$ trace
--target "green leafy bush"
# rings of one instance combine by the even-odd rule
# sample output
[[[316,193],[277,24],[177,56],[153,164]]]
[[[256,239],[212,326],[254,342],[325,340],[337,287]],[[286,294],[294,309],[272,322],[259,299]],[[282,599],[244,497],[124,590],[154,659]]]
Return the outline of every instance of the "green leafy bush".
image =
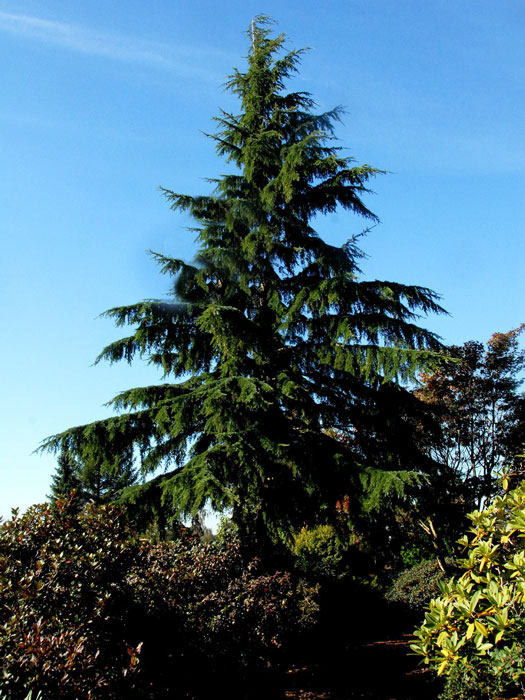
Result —
[[[422,612],[432,599],[440,594],[439,583],[447,578],[435,558],[434,559],[421,562],[400,574],[387,592],[386,597],[389,601],[401,603],[414,612]],[[447,557],[446,562],[447,570],[455,573],[456,569],[453,559]]]
[[[50,698],[107,700],[121,698],[164,698],[192,696],[230,673],[253,669],[273,659],[284,642],[291,642],[298,629],[311,623],[316,612],[315,591],[293,580],[287,572],[261,572],[257,561],[243,562],[238,541],[233,536],[218,543],[202,544],[195,539],[183,538],[175,542],[155,544],[139,540],[128,530],[121,510],[108,506],[90,506],[79,512],[60,501],[56,506],[35,506],[22,516],[17,515],[0,527],[0,656],[2,663],[0,690],[12,700],[23,700],[30,689]],[[206,667],[206,674],[195,674],[195,669]]]
[[[334,527],[328,524],[323,524],[310,528],[303,527],[295,536],[293,543],[292,550],[297,558],[297,565],[299,569],[308,575],[316,577],[333,577],[342,573],[342,562],[349,545],[345,547]]]
[[[496,498],[492,504],[483,510],[468,514],[473,526],[459,542],[465,549],[465,558],[459,561],[464,573],[460,576],[440,585],[441,596],[431,601],[424,623],[415,633],[417,640],[411,647],[437,673],[449,678],[445,697],[459,696],[459,686],[475,677],[478,687],[477,693],[480,698],[492,698],[498,693],[522,690],[525,673],[525,481],[519,487]],[[508,481],[504,478],[504,488],[508,488]]]

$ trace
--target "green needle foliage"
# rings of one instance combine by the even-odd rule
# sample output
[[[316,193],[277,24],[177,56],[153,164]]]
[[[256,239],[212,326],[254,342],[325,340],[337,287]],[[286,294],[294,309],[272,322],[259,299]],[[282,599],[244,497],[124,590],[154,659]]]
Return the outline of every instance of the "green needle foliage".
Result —
[[[89,502],[99,504],[111,502],[118,498],[122,491],[137,481],[137,475],[131,460],[125,463],[120,464],[118,470],[102,471],[99,465],[88,462],[80,463],[65,452],[62,452],[59,457],[56,471],[52,479],[50,499],[53,503],[59,499],[69,499],[74,492],[74,502],[79,508]]]
[[[390,471],[390,483],[402,484],[404,471],[421,465],[413,440],[415,399],[402,387],[417,373],[442,363],[437,337],[415,325],[421,313],[442,312],[435,294],[426,288],[358,279],[360,251],[354,238],[339,248],[324,242],[313,227],[319,215],[345,209],[373,223],[378,220],[361,199],[371,178],[382,171],[367,165],[356,165],[335,142],[334,131],[342,110],[318,114],[308,92],[287,92],[284,86],[297,69],[303,50],[284,51],[285,35],[272,36],[267,18],[257,18],[249,31],[251,45],[246,72],[235,69],[226,86],[241,102],[238,114],[222,111],[216,119],[218,131],[209,137],[233,171],[214,181],[211,195],[191,196],[163,190],[173,210],[189,212],[195,221],[199,252],[193,264],[155,253],[162,272],[173,279],[170,301],[149,300],[105,312],[119,326],[133,326],[132,334],[106,347],[98,359],[113,362],[143,357],[163,371],[165,383],[124,391],[112,400],[117,416],[52,436],[43,448],[67,452],[111,471],[134,456],[140,456],[142,473],[156,477],[128,491],[128,498],[140,507],[171,508],[179,517],[195,514],[208,503],[219,512],[229,508],[244,540],[259,544],[268,535],[274,540],[305,524],[336,517],[335,501],[348,494],[355,505],[363,499],[362,483],[373,483],[377,499],[381,472]]]

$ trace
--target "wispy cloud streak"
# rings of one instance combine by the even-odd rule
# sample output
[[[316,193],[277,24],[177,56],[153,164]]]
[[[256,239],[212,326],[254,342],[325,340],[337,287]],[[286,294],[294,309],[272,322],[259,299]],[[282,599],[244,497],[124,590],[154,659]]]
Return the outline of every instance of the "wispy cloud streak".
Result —
[[[81,25],[4,12],[0,12],[0,32],[8,33],[44,44],[54,46],[71,51],[175,73],[181,76],[217,83],[217,74],[205,67],[213,56],[214,64],[218,58],[226,58],[225,53],[211,49],[197,49],[147,41],[122,34],[101,32]]]

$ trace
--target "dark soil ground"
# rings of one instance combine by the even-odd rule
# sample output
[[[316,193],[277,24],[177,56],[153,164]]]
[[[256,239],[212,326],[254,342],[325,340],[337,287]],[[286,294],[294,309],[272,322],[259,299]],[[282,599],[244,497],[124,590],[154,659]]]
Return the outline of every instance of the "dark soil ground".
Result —
[[[321,590],[321,618],[311,635],[297,652],[296,663],[292,662],[280,684],[279,692],[266,696],[272,700],[436,700],[442,691],[442,681],[418,662],[419,658],[409,654],[413,631],[421,622],[422,615],[402,605],[386,601],[381,594],[365,587],[353,586],[343,580]]]
[[[339,654],[328,657],[318,663],[288,670],[283,683],[283,690],[278,700],[437,700],[441,685],[428,670],[419,666],[416,658],[408,655],[411,636],[406,635],[399,639],[391,639],[368,642],[346,649]]]

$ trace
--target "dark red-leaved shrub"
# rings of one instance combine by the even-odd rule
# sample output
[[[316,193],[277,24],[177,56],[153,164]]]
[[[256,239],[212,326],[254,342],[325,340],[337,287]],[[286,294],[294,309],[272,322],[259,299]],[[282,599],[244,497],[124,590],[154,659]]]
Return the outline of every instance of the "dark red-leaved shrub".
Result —
[[[48,505],[34,506],[21,516],[17,515],[0,527],[0,660],[0,689],[13,700],[23,700],[29,690],[42,691],[43,698],[92,699],[193,697],[209,691],[210,685],[236,673],[238,678],[262,664],[274,661],[283,642],[292,640],[298,630],[311,624],[316,611],[315,590],[296,582],[288,572],[259,572],[257,560],[244,564],[236,538],[205,544],[186,537],[173,542],[156,544],[136,538],[126,525],[121,509],[110,506],[88,506],[78,513],[65,502],[52,507]]]

